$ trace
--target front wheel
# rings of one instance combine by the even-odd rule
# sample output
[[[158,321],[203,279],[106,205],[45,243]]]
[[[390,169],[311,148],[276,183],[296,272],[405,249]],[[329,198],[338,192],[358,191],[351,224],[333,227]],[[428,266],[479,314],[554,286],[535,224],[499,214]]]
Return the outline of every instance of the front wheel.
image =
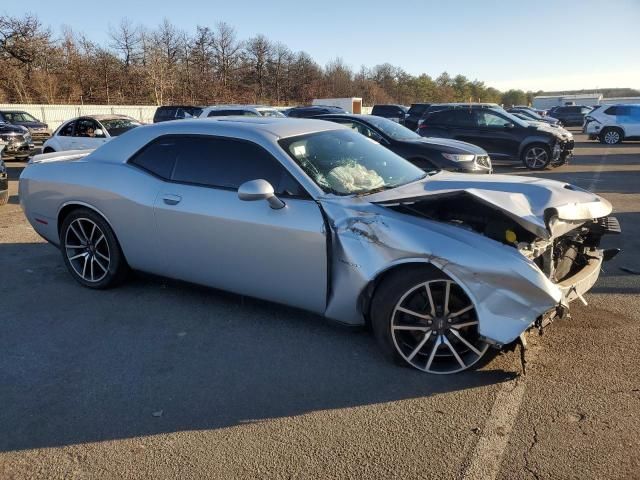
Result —
[[[546,168],[551,161],[551,154],[548,148],[542,145],[531,145],[524,150],[522,154],[522,160],[525,167],[531,170],[542,170]]]
[[[474,304],[457,283],[435,268],[400,269],[383,281],[376,290],[371,309],[371,320],[374,333],[383,350],[392,358],[425,372],[435,374],[448,374],[460,372],[478,364],[488,351],[489,345],[481,339],[478,328],[478,319]]]
[[[105,289],[116,285],[124,279],[128,269],[126,262],[116,238],[108,223],[98,214],[90,210],[82,208],[72,212],[63,220],[60,232],[60,244],[64,262],[74,279],[84,286],[96,289]]]

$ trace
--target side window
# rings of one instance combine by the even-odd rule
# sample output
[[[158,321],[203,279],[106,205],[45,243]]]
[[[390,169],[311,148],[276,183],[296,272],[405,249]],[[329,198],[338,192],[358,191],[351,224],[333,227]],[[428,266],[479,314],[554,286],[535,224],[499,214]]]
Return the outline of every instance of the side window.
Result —
[[[86,118],[78,120],[74,136],[79,137],[95,137],[95,131],[100,128],[98,124],[93,119]]]
[[[450,112],[451,116],[451,123],[459,127],[475,127],[476,123],[475,118],[475,110],[465,109],[460,109],[456,110],[453,110]]]
[[[613,106],[608,108],[604,111],[605,114],[610,115],[617,115],[618,111],[618,107],[617,106]]]
[[[72,121],[63,126],[60,130],[58,134],[60,136],[72,136],[73,134],[74,126],[76,122]]]
[[[373,140],[379,143],[382,139],[380,135],[376,132],[367,126],[359,122],[351,121],[339,121],[335,123],[339,123],[344,125]]]
[[[502,128],[511,122],[496,113],[484,110],[476,111],[476,119],[478,127],[493,128]]]
[[[453,110],[447,110],[445,111],[436,111],[432,113],[425,119],[425,123],[445,125],[449,125],[453,124]]]
[[[147,145],[130,159],[129,163],[133,164],[151,173],[164,179],[169,180],[173,171],[176,159],[180,146],[178,137],[160,137]]]
[[[277,194],[302,195],[302,189],[281,164],[265,150],[257,145],[249,142],[232,139],[205,137],[188,137],[179,139],[181,145],[177,152],[176,163],[172,177],[174,181],[214,187],[236,189],[244,182],[257,179],[264,179],[271,183]]]

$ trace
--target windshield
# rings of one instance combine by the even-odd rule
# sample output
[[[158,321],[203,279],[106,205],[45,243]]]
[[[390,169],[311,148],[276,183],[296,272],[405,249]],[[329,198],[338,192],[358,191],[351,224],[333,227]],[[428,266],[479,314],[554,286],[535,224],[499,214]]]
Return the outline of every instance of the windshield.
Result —
[[[401,157],[364,136],[352,130],[340,129],[309,134],[280,140],[280,145],[289,155],[324,192],[340,195],[365,194],[397,187],[424,178],[426,173]]]
[[[16,122],[40,122],[31,115],[25,112],[6,112],[2,115],[11,123]]]
[[[133,128],[137,127],[142,124],[132,119],[124,118],[115,118],[113,119],[108,119],[99,121],[107,131],[111,137],[117,136]]]
[[[366,121],[386,135],[395,140],[402,140],[421,139],[420,135],[394,121],[381,117],[371,115],[366,117]]]
[[[258,111],[262,116],[269,117],[284,117],[286,116],[279,111],[275,109],[269,108],[263,109],[265,108],[259,108]]]

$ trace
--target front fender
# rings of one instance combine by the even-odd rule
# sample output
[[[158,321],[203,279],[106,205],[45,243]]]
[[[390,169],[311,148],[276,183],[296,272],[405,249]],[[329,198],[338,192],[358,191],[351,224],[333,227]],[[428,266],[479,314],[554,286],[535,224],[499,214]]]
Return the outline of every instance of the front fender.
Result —
[[[505,344],[514,340],[541,315],[558,304],[562,298],[561,290],[547,279],[537,266],[512,247],[505,245],[463,228],[421,218],[408,216],[380,206],[368,205],[357,210],[347,209],[342,212],[330,202],[322,202],[331,220],[332,239],[331,256],[331,288],[325,316],[349,324],[364,324],[364,313],[358,300],[372,283],[391,268],[408,263],[429,263],[446,273],[462,287],[476,306],[481,334],[499,344]]]

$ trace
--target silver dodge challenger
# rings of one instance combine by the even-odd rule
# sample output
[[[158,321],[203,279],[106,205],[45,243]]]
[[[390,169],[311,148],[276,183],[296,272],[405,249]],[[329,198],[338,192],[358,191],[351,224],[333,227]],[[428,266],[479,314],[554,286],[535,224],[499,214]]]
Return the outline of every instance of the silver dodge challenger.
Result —
[[[131,269],[191,282],[301,308],[349,325],[370,325],[384,352],[395,360],[432,374],[449,374],[480,365],[489,353],[518,344],[524,332],[567,314],[569,302],[580,298],[597,280],[602,262],[618,252],[599,248],[602,235],[620,231],[608,200],[569,184],[529,177],[425,172],[371,140],[343,126],[318,120],[226,117],[215,119],[166,122],[134,129],[93,151],[76,151],[38,155],[31,160],[20,177],[20,204],[37,233],[59,247],[70,274],[83,286],[100,290],[119,284]]]

